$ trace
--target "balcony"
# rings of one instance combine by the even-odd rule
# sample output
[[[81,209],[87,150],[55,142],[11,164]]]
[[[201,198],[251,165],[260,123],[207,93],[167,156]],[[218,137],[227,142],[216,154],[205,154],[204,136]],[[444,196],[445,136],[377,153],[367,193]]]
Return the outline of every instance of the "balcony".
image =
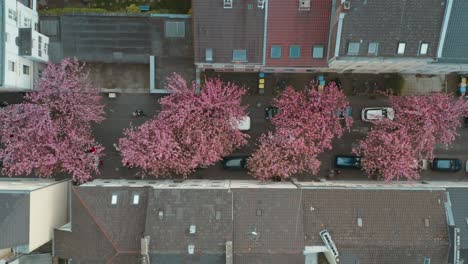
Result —
[[[19,36],[17,42],[19,49],[19,55],[37,62],[48,62],[49,58],[48,53],[49,38],[46,36],[36,31],[31,28],[19,28]]]

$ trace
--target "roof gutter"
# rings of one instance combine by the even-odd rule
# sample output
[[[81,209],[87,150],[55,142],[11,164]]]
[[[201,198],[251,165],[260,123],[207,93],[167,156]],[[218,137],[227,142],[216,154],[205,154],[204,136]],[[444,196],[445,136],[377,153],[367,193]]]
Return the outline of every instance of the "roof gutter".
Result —
[[[4,58],[5,50],[5,46],[7,45],[2,45],[6,42],[4,40],[5,32],[4,34],[5,30],[6,17],[2,14],[5,14],[4,8],[5,2],[4,0],[0,0],[0,12],[1,16],[0,16],[2,21],[0,21],[0,43],[3,43],[0,46],[0,86],[4,86],[4,71],[5,63],[4,65],[5,60]]]
[[[437,52],[437,58],[441,58],[445,42],[446,35],[448,26],[448,23],[450,19],[452,9],[453,1],[454,0],[447,0],[447,7],[445,11],[443,24],[442,26],[441,33],[439,41],[439,44]]]
[[[267,33],[268,15],[268,11],[269,1],[267,0],[265,0],[265,6],[264,23],[264,28],[263,37],[264,39],[263,44],[263,48],[262,65],[265,66],[266,64],[266,56],[267,38]]]
[[[340,46],[343,22],[344,18],[346,14],[344,13],[340,13],[339,18],[337,30],[337,34],[335,44],[335,48],[334,57],[339,57],[339,50]]]
[[[336,2],[335,0],[331,0],[332,2],[331,13],[330,22],[330,26],[328,39],[327,52],[327,60],[326,58],[327,63],[327,65],[330,57],[330,52],[329,47],[330,49],[332,35],[333,29],[333,23],[335,16],[336,11],[335,13]]]

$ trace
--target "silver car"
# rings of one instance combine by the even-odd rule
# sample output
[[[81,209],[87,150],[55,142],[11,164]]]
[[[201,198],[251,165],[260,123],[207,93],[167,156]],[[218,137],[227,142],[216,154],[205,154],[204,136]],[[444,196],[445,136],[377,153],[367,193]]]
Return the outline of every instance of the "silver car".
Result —
[[[365,121],[369,122],[376,121],[386,118],[392,120],[394,119],[395,115],[394,109],[389,107],[374,107],[370,108],[366,108],[362,109],[361,116],[362,120]]]

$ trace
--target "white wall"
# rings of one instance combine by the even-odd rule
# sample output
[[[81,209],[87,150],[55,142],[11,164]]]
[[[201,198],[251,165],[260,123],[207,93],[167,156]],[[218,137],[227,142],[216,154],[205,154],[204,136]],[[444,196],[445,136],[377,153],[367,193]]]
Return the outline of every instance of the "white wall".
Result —
[[[32,251],[52,239],[53,235],[53,229],[62,226],[68,222],[67,216],[68,210],[68,201],[69,181],[65,181],[38,190],[32,191],[30,195],[30,218],[29,223],[30,227],[29,240],[29,250]]]
[[[0,63],[4,63],[4,86],[0,87],[0,89],[6,89],[29,90],[33,89],[33,78],[35,70],[35,63],[29,58],[18,56],[18,47],[15,42],[15,40],[18,36],[18,28],[27,28],[31,27],[34,29],[36,23],[38,23],[38,13],[34,10],[27,7],[15,0],[5,0],[5,8],[4,12],[5,22],[5,31],[7,38],[5,45],[5,57],[4,61]],[[9,10],[13,10],[16,15],[16,22],[9,17]],[[14,71],[9,70],[9,61],[14,62],[15,66]],[[22,69],[24,65],[29,67],[29,75],[25,74]],[[37,49],[37,34],[32,33],[36,39],[33,43]],[[48,38],[46,38],[42,41],[48,43]],[[36,6],[36,1],[33,0],[33,6]],[[44,61],[48,61],[48,55],[44,60]]]

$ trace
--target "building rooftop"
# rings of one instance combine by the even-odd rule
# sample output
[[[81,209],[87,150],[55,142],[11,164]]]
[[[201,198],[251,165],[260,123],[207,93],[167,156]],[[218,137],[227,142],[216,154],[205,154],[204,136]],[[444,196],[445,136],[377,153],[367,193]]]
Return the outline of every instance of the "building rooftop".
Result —
[[[388,0],[356,1],[351,0],[349,10],[342,10],[346,15],[344,17],[339,50],[339,56],[367,56],[390,57],[413,57],[432,58],[436,56],[438,47],[445,7],[445,0],[428,0],[424,1],[414,0],[402,0],[386,1]],[[427,43],[427,51],[425,55],[420,55],[420,51],[423,43]],[[399,43],[404,43],[403,54],[397,54]],[[370,43],[378,43],[376,56],[373,50],[374,44]]]
[[[3,191],[13,192],[16,191],[20,192],[21,191],[29,192],[32,191],[51,185],[58,183],[59,182],[52,179],[29,178],[0,178],[0,193]]]
[[[464,63],[468,62],[468,50],[465,48],[468,47],[468,27],[466,26],[468,23],[468,17],[466,11],[468,8],[468,2],[464,0],[452,0],[452,7],[447,13],[449,17],[442,53],[442,57],[441,62],[445,62]]]

